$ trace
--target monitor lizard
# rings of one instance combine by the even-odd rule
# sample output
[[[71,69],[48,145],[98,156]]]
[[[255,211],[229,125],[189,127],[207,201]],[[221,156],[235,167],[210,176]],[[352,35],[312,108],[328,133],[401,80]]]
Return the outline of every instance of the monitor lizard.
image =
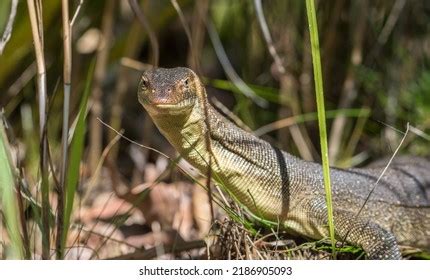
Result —
[[[326,238],[329,234],[326,203],[323,182],[322,168],[320,164],[302,160],[239,128],[216,110],[209,104],[204,86],[196,74],[190,69],[180,67],[170,69],[160,68],[149,70],[143,73],[138,87],[138,99],[161,132],[180,154],[203,174],[208,171],[209,163],[213,159],[211,166],[212,177],[226,188],[230,194],[257,216],[276,222],[293,233],[314,239]],[[373,167],[344,169],[331,168],[335,238],[363,248],[369,259],[401,259],[400,244],[425,249],[430,248],[430,159],[418,157],[405,156],[393,161],[388,170],[375,187],[375,183],[385,166],[378,164]],[[366,198],[374,187],[374,190],[366,203]],[[362,211],[357,214],[364,204]]]

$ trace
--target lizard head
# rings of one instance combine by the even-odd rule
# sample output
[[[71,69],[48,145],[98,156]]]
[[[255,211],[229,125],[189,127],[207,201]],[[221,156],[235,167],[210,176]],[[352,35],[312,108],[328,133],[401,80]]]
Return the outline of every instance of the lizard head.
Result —
[[[142,76],[139,84],[138,93],[138,100],[149,113],[153,115],[160,115],[167,114],[171,115],[180,114],[190,110],[196,103],[197,99],[197,93],[201,87],[200,82],[196,74],[188,68],[179,67],[170,69],[162,68],[158,68],[145,71]]]
[[[140,81],[138,91],[138,99],[162,134],[166,137],[173,146],[179,150],[182,150],[184,146],[189,146],[188,141],[194,142],[200,139],[206,128],[203,108],[207,101],[205,89],[198,77],[193,71],[187,68],[174,68],[170,69],[160,68],[145,71]]]

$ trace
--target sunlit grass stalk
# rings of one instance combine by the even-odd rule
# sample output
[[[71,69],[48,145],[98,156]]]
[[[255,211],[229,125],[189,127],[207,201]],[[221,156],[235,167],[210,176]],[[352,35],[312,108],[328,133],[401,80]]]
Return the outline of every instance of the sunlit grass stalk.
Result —
[[[7,139],[6,134],[1,117],[1,112],[0,114],[0,199],[1,211],[4,218],[4,224],[6,225],[6,229],[11,242],[10,245],[10,253],[5,257],[15,259],[21,259],[23,256],[23,250],[22,241],[19,229],[19,218],[17,200],[15,194],[15,184],[16,184],[10,152],[10,147]]]
[[[64,92],[63,105],[62,141],[61,167],[60,180],[60,185],[58,189],[57,220],[56,249],[56,255],[57,259],[62,259],[63,255],[62,244],[63,244],[62,237],[64,213],[64,193],[65,185],[68,155],[68,134],[69,128],[68,124],[69,120],[69,116],[71,84],[72,58],[71,45],[71,26],[69,18],[69,0],[62,0],[62,12],[63,34],[64,63],[63,66],[63,88]]]
[[[316,97],[319,128],[322,161],[324,180],[324,185],[326,198],[328,221],[330,239],[331,239],[333,254],[335,250],[334,223],[333,216],[333,211],[331,191],[330,172],[328,153],[327,136],[326,122],[323,87],[323,81],[321,65],[321,61],[319,47],[318,28],[314,0],[306,0],[306,6],[310,36],[313,67],[314,71],[314,78]]]
[[[47,100],[46,77],[46,68],[43,47],[43,34],[42,11],[42,6],[41,2],[35,3],[34,0],[27,0],[27,4],[28,8],[36,58],[37,70],[37,88],[39,107],[40,144],[40,165],[41,179],[42,215],[42,259],[50,259],[50,233],[49,216],[50,210],[49,198],[48,169],[47,148],[48,143],[46,137],[46,108]]]

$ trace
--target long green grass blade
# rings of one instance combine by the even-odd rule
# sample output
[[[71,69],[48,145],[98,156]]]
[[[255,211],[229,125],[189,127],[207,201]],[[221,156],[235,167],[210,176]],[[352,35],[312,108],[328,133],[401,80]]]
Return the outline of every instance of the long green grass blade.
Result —
[[[0,112],[0,190],[1,206],[0,208],[4,218],[4,223],[6,226],[7,232],[11,242],[10,245],[10,251],[8,250],[6,258],[18,259],[22,259],[23,253],[22,241],[19,228],[19,220],[17,200],[15,194],[15,183],[12,160],[11,161],[10,147],[7,138],[1,114]]]
[[[95,63],[93,61],[90,66],[87,76],[86,83],[82,99],[80,105],[79,113],[70,148],[70,155],[66,178],[65,205],[63,231],[61,252],[61,256],[63,256],[65,245],[70,224],[70,219],[73,207],[75,194],[80,175],[80,164],[83,151],[86,129],[86,116],[88,99],[90,95],[92,78],[93,76]]]
[[[319,47],[318,28],[314,0],[306,0],[306,6],[308,21],[310,36],[312,57],[317,105],[318,118],[320,139],[322,162],[323,167],[324,183],[326,199],[329,231],[333,253],[335,252],[334,224],[333,215],[332,199],[331,192],[330,171],[328,155],[327,135],[326,122],[324,99],[323,84],[321,61]]]

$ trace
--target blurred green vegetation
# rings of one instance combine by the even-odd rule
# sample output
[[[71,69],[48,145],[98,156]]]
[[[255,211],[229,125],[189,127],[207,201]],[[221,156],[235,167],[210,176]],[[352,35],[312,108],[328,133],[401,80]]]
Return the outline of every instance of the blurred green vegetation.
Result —
[[[339,108],[339,101],[345,93],[345,83],[350,70],[354,86],[355,96],[348,107],[355,108],[367,106],[373,109],[370,119],[373,123],[365,126],[365,136],[380,138],[381,132],[387,129],[381,122],[402,130],[407,122],[425,131],[428,127],[429,111],[428,74],[430,49],[428,36],[429,24],[426,20],[430,8],[426,1],[407,1],[398,12],[395,6],[398,1],[348,1],[339,0],[319,2],[318,11],[325,91],[329,110]],[[202,73],[205,77],[219,79],[209,83],[211,93],[226,104],[253,129],[280,118],[279,104],[292,114],[315,112],[309,64],[309,52],[304,3],[295,1],[271,1],[262,5],[275,46],[283,61],[295,92],[290,97],[282,87],[279,75],[274,72],[273,62],[261,33],[252,2],[243,0],[236,1],[220,0],[210,2],[210,12],[229,58],[239,75],[262,97],[272,102],[269,110],[254,105],[236,89],[232,90],[228,83],[215,55],[210,41],[206,35],[200,52]],[[30,105],[33,113],[37,111],[34,89],[34,54],[26,4],[20,2],[11,39],[0,59],[0,76],[1,104],[19,136],[23,136],[20,107]],[[144,29],[137,23],[126,1],[121,1],[115,11],[106,79],[103,83],[103,96],[104,114],[107,118],[121,66],[120,61],[121,57],[129,57],[144,62],[149,62],[150,46]],[[142,1],[142,6],[158,38],[160,51],[160,66],[167,67],[187,65],[189,49],[184,30],[169,0],[159,1]],[[45,52],[48,69],[48,87],[50,99],[50,115],[59,115],[61,110],[61,87],[55,86],[62,76],[62,40],[61,9],[59,1],[43,2]],[[85,32],[92,28],[101,29],[104,1],[85,1],[73,27],[73,55],[72,112],[76,113],[89,59],[94,53],[82,53],[77,47]],[[133,103],[135,87],[139,72],[127,68],[127,92],[125,105]],[[54,148],[58,140],[61,122],[60,118],[49,118],[51,143]],[[195,3],[191,1],[178,1],[188,21],[191,26]],[[9,9],[8,1],[3,1],[0,9],[2,27]],[[373,148],[372,157],[390,153],[381,145]],[[306,125],[313,143],[315,136],[315,122]],[[137,105],[126,111],[134,116],[144,114]],[[282,144],[295,151],[294,143],[289,141]],[[79,1],[71,1],[71,12],[78,5]],[[367,139],[358,149],[368,149]],[[350,132],[354,123],[354,119],[348,119]],[[420,145],[422,140],[416,139],[413,145]],[[284,137],[288,139],[288,131],[283,131]],[[136,45],[130,46],[131,40]]]
[[[359,165],[392,153],[402,136],[397,130],[404,131],[408,122],[428,136],[430,128],[430,2],[423,0],[372,1],[368,0],[332,0],[316,2],[320,38],[326,108],[333,113],[327,121],[332,164],[342,166]],[[253,3],[246,0],[178,1],[192,34],[193,48],[189,46],[185,30],[170,0],[138,1],[158,42],[159,67],[190,66],[202,76],[208,87],[209,96],[222,102],[252,130],[282,119],[316,113],[312,73],[312,64],[304,1],[282,0],[263,1],[263,9],[275,48],[286,71],[279,73],[262,34]],[[154,55],[147,32],[136,18],[127,1],[115,1],[112,14],[105,8],[109,1],[94,1],[84,0],[72,28],[72,49],[73,63],[70,125],[74,123],[78,115],[90,64],[93,59],[100,60],[100,52],[107,47],[107,61],[90,93],[89,107],[100,100],[101,118],[131,138],[161,150],[169,150],[166,141],[156,141],[161,136],[148,124],[147,116],[137,101],[136,90],[141,70],[129,65],[150,64]],[[11,38],[0,58],[0,108],[11,125],[20,147],[19,160],[28,188],[36,193],[40,177],[35,55],[26,1],[19,1]],[[52,166],[55,176],[60,168],[63,57],[61,1],[43,1],[44,50],[47,67],[48,109],[48,136]],[[275,127],[264,138],[283,149],[307,159],[319,161],[318,125],[312,117],[309,121]],[[212,19],[231,64],[238,74],[256,94],[269,102],[268,108],[260,107],[240,91],[233,81],[228,79],[215,53],[204,24],[206,18]],[[121,140],[112,157],[127,179],[135,170],[129,151],[129,143]],[[429,140],[412,134],[401,152],[425,155],[430,154]],[[81,163],[87,178],[94,175],[94,168],[88,167],[89,157],[101,158],[92,147],[94,143],[87,134]],[[88,125],[88,131],[101,127],[100,144],[105,148],[113,137],[111,132],[98,121]],[[0,34],[2,34],[9,14],[10,1],[0,1]],[[112,30],[103,30],[102,25],[107,16],[113,19]],[[70,1],[71,18],[81,1]],[[98,86],[102,90],[98,100],[93,93]],[[192,56],[198,57],[199,67],[192,64]],[[344,109],[355,109],[356,114],[344,114]],[[55,179],[50,176],[51,190],[55,189]],[[148,151],[145,155],[150,162],[154,156]],[[94,115],[90,109],[89,120]]]

